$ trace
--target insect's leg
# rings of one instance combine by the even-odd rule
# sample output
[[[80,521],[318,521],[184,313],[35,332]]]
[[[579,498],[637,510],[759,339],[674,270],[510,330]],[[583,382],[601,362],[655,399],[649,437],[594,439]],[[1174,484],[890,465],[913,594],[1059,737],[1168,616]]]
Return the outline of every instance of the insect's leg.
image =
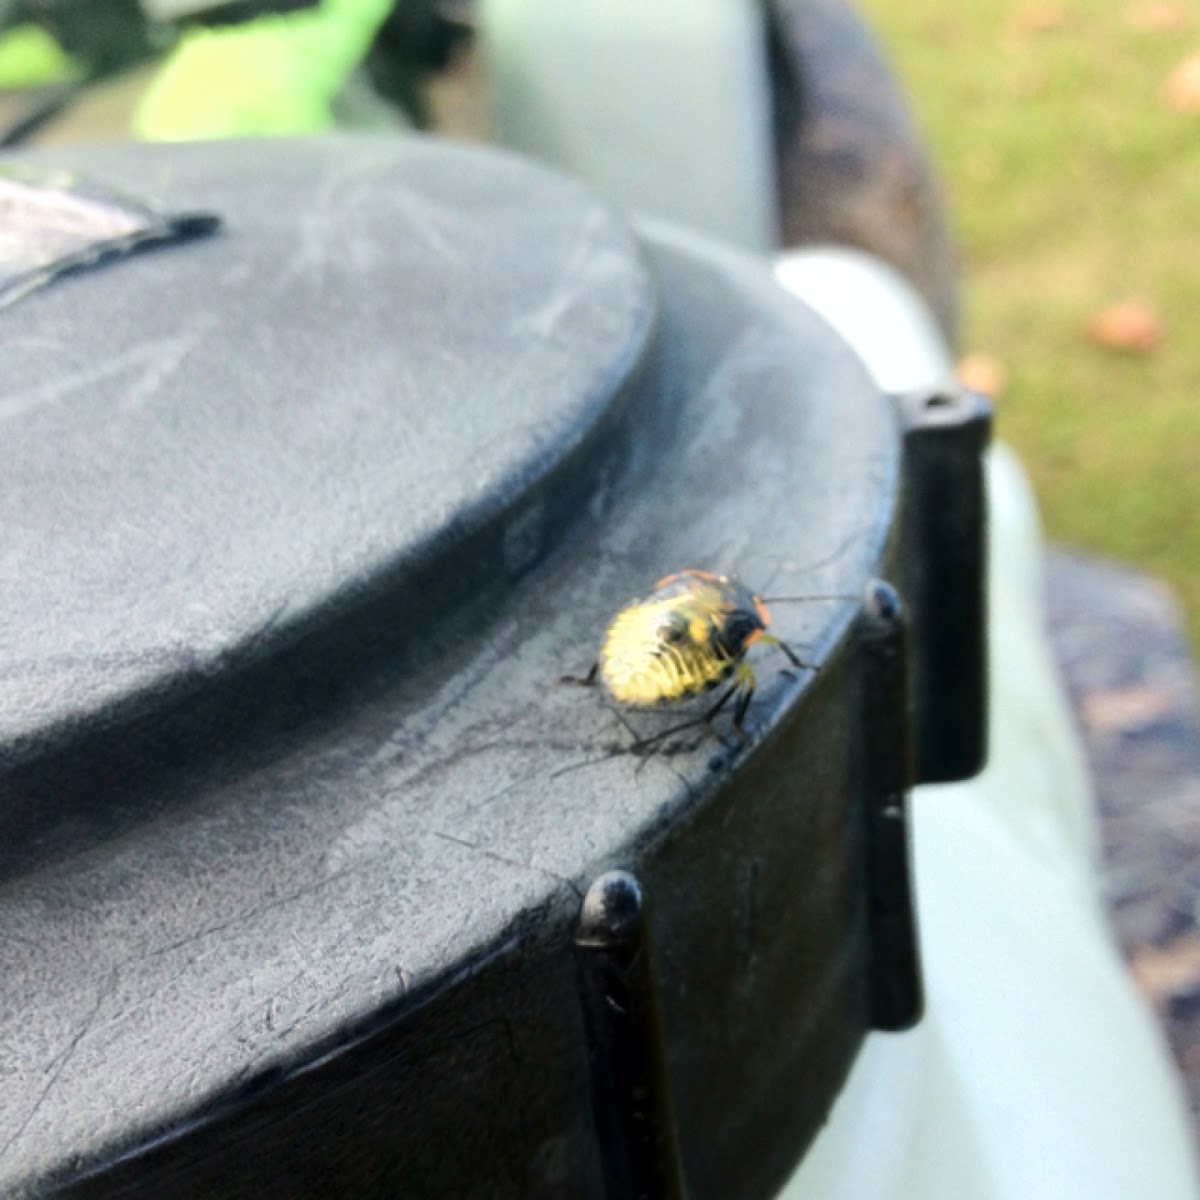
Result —
[[[757,640],[763,643],[777,646],[788,658],[793,665],[798,668],[815,670],[819,669],[818,665],[802,661],[794,652],[789,645],[774,635],[763,633]]]
[[[738,678],[733,690],[739,691],[739,696],[735,709],[732,725],[733,730],[744,744],[748,744],[750,739],[743,726],[743,721],[756,688],[756,680],[752,669],[747,663],[743,662],[738,664],[737,673]]]
[[[599,661],[593,663],[586,676],[563,675],[559,677],[558,682],[561,684],[570,684],[580,686],[591,686],[595,683],[598,672]]]
[[[634,727],[616,707],[612,706],[608,706],[610,710],[617,720],[631,737],[635,746],[641,744],[644,740]]]
[[[737,666],[737,677],[718,699],[703,715],[655,734],[644,740],[643,744],[660,741],[673,735],[702,724],[708,726],[719,740],[723,740],[712,724],[713,720],[733,697],[740,694],[736,710],[733,727],[744,743],[749,740],[741,727],[741,719],[754,691],[754,675],[749,665],[743,662]]]
[[[693,718],[637,740],[636,745],[637,750],[657,745],[677,734],[702,725],[711,726],[711,721],[742,686],[741,680],[736,680],[704,714]]]
[[[712,719],[719,713],[729,700],[742,686],[739,667],[739,677],[722,695],[700,720],[705,723],[711,723]]]

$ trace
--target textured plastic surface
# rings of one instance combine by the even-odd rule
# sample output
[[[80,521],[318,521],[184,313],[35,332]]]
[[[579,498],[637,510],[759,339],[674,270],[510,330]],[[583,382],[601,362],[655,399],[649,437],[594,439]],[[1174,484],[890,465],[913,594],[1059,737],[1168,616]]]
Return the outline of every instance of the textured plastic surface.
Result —
[[[819,675],[778,676],[764,647],[749,750],[730,763],[706,732],[649,759],[629,753],[631,735],[592,693],[555,686],[561,672],[585,670],[611,612],[671,568],[731,566],[769,592],[859,594],[893,539],[902,449],[895,413],[829,329],[744,258],[660,229],[636,238],[579,186],[497,154],[404,142],[340,141],[96,150],[69,156],[73,166],[225,218],[223,236],[58,282],[6,314],[0,409],[7,422],[4,660],[0,1017],[0,1180],[10,1193],[63,1186],[69,1195],[328,1195],[332,1184],[360,1195],[595,1195],[598,1175],[572,945],[582,887],[614,863],[632,868],[653,898],[662,1012],[692,1195],[769,1195],[824,1119],[869,1023],[867,910],[858,758],[864,737],[853,599],[787,607],[774,627],[824,668]]]
[[[562,472],[582,438],[615,417],[614,397],[644,351],[656,315],[652,283],[628,230],[578,186],[495,156],[474,169],[416,142],[400,153],[375,142],[326,151],[326,156],[274,154],[269,175],[256,170],[262,150],[245,146],[223,150],[220,174],[198,153],[170,163],[175,194],[213,196],[229,227],[218,241],[60,284],[5,317],[6,350],[0,369],[6,603],[0,638],[0,761],[6,766],[38,754],[65,724],[86,720],[142,694],[209,688],[213,678],[271,657],[301,630],[327,624],[391,576],[407,579],[485,527],[501,526],[498,562],[456,564],[461,577],[441,586],[484,589],[519,574],[570,524],[522,493],[531,481]],[[147,154],[132,147],[99,155],[107,174],[137,186]],[[572,502],[596,480],[573,463]],[[281,213],[282,196],[300,204],[294,214]],[[357,628],[360,644],[377,631]]]

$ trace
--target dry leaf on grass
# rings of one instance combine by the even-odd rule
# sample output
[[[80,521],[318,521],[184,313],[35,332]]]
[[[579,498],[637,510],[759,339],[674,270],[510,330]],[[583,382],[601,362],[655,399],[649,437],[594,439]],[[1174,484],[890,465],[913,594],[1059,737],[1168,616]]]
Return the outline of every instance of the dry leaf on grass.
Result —
[[[999,360],[987,354],[975,352],[965,355],[957,364],[955,373],[959,382],[963,387],[994,399],[1004,392],[1007,382],[1007,370]]]
[[[1166,78],[1160,89],[1160,98],[1169,109],[1181,113],[1200,113],[1200,53],[1193,53],[1181,60]]]
[[[1176,697],[1171,689],[1160,684],[1144,684],[1089,693],[1082,698],[1080,715],[1086,728],[1095,732],[1116,733],[1143,730],[1172,714],[1176,706]]]
[[[1058,4],[1044,2],[1029,4],[1017,10],[1012,16],[1009,22],[1009,31],[1019,38],[1035,37],[1041,35],[1060,31],[1068,27],[1070,22],[1066,9]]]
[[[1172,1000],[1200,991],[1200,936],[1190,932],[1163,947],[1142,947],[1134,952],[1130,965],[1139,988],[1149,1001],[1160,1009],[1165,1009]]]
[[[1188,27],[1190,20],[1186,7],[1175,0],[1142,0],[1131,5],[1126,11],[1126,20],[1129,26],[1138,31],[1151,33],[1179,31]]]
[[[1144,298],[1132,297],[1108,306],[1090,319],[1086,327],[1087,336],[1092,343],[1102,348],[1132,353],[1146,353],[1154,349],[1162,339],[1162,323],[1156,307]]]

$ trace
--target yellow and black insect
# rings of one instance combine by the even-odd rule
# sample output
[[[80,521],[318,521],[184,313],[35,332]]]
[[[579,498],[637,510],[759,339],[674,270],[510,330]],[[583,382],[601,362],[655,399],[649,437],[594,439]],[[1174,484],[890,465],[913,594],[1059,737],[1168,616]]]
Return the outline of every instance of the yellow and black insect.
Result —
[[[778,646],[796,668],[806,666],[785,642],[767,632],[771,617],[763,599],[734,577],[693,569],[671,574],[657,582],[647,596],[626,606],[613,618],[604,637],[598,659],[585,678],[564,677],[564,681],[590,685],[599,680],[610,697],[621,706],[644,709],[679,705],[730,680],[731,685],[700,720],[708,722],[736,695],[732,728],[743,741],[748,740],[742,723],[756,687],[755,674],[744,658],[751,644],[762,642]]]

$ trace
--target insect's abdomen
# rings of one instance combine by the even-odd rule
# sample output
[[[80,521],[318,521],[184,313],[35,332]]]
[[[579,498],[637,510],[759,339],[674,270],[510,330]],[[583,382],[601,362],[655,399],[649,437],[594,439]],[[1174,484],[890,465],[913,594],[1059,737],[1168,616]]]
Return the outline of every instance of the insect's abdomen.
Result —
[[[712,687],[732,673],[735,660],[712,643],[706,621],[673,602],[635,604],[619,613],[609,628],[600,653],[600,673],[604,686],[617,703],[634,707],[653,707],[680,702]]]

